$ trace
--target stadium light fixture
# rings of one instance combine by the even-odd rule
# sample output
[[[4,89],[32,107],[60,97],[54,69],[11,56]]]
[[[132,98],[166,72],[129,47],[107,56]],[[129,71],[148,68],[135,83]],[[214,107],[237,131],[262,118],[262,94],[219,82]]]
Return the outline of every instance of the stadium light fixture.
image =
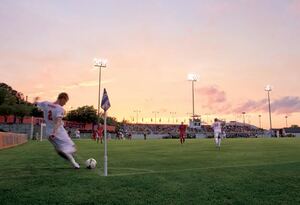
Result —
[[[267,85],[265,88],[265,92],[266,91],[268,96],[268,100],[269,114],[270,127],[270,131],[272,131],[272,124],[271,111],[270,96],[270,91],[272,91],[272,86],[271,85]]]
[[[188,73],[187,79],[190,81],[197,81],[198,80],[198,76],[195,74],[190,73],[189,75]]]
[[[106,67],[107,63],[107,59],[100,59],[94,58],[94,66],[97,67]]]
[[[137,113],[137,118],[136,123],[138,123],[138,117],[140,112],[141,114],[141,110],[134,110],[133,112]]]
[[[262,128],[261,123],[261,115],[258,115],[259,119],[259,128],[261,129]]]
[[[191,81],[192,83],[192,115],[193,113],[192,119],[194,120],[195,113],[194,110],[194,81],[195,83],[198,79],[198,76],[195,74],[191,74],[190,72],[187,77],[188,81]]]
[[[100,100],[101,86],[101,71],[102,69],[100,68],[106,68],[107,66],[107,60],[105,59],[100,59],[94,58],[94,67],[98,67],[99,69],[99,83],[98,98],[98,114],[97,112],[98,118],[98,122],[99,124],[100,114],[100,104],[101,104]]]
[[[155,114],[155,125],[156,123],[156,115],[160,113],[157,111],[156,111],[151,112]]]
[[[242,112],[243,116],[243,123],[245,127],[245,116],[246,112]]]
[[[265,91],[272,91],[272,89],[271,85],[267,85],[265,88]]]
[[[175,123],[175,118],[176,112],[170,112],[170,114],[173,119],[173,123]]]

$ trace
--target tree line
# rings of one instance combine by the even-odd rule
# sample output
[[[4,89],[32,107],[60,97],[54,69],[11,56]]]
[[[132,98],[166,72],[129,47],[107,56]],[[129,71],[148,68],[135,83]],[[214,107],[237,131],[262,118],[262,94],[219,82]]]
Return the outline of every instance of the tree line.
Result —
[[[4,83],[0,83],[0,115],[4,116],[4,119],[6,123],[7,121],[7,117],[11,115],[15,116],[14,117],[14,122],[15,124],[18,118],[22,124],[24,116],[33,116],[40,117],[42,116],[42,112],[40,111],[34,106],[31,103],[27,102],[23,94],[24,93],[19,92],[15,90],[10,86]]]
[[[22,123],[25,116],[43,117],[43,112],[41,111],[31,103],[26,101],[28,100],[24,96],[24,94],[15,90],[10,86],[4,83],[0,83],[0,115],[5,117],[4,118],[6,124],[8,116],[13,115],[14,117],[14,123],[16,123],[18,118],[20,123]],[[86,105],[70,111],[65,115],[65,120],[78,122],[83,123],[90,123],[97,124],[98,120],[97,111],[93,106]],[[118,127],[120,126],[120,124],[115,117],[107,117],[107,124]],[[100,117],[99,122],[103,124],[103,113],[100,113]]]

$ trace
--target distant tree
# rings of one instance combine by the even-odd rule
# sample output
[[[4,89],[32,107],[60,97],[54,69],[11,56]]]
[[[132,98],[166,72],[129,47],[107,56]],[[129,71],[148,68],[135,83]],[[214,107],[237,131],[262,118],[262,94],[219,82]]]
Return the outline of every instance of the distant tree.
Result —
[[[13,89],[8,85],[4,83],[0,83],[0,105],[1,107],[0,111],[0,115],[3,115],[5,119],[5,122],[7,122],[7,117],[10,115],[14,115],[14,122],[16,122],[17,117],[19,117],[22,123],[24,116],[29,115],[33,112],[35,114],[39,113],[39,116],[41,116],[41,112],[37,111],[37,107],[36,109],[31,103],[27,103],[24,99],[24,94]],[[35,112],[32,111],[34,110]]]
[[[7,117],[10,115],[14,115],[14,122],[16,122],[17,118],[20,118],[21,123],[24,117],[30,115],[36,117],[42,117],[44,113],[31,104],[25,101],[23,93],[19,92],[15,90],[10,86],[4,83],[0,83],[0,115],[3,115],[5,118],[5,122],[7,122]],[[93,106],[89,106],[85,105],[87,106],[80,107],[67,113],[66,120],[73,121],[85,123],[90,123],[97,124],[98,120],[97,111]],[[107,124],[119,127],[120,125],[114,117],[107,117]],[[100,117],[99,122],[103,124],[103,117]],[[100,112],[101,116],[104,114]]]
[[[4,93],[4,101],[3,103],[9,104],[11,105],[16,103],[19,104],[25,103],[25,101],[23,93],[17,91],[13,89],[12,88],[12,87],[4,83],[0,83],[0,90],[1,88],[0,95],[0,105],[1,103],[1,95],[3,96]]]
[[[0,83],[0,88],[2,88],[10,92],[13,90],[12,87],[11,87],[4,83]]]
[[[12,95],[9,91],[1,87],[0,88],[0,105],[3,104],[12,105],[16,103],[16,97]]]
[[[20,122],[23,123],[23,120],[25,116],[29,116],[32,109],[32,107],[25,104],[16,104],[13,106],[14,122],[15,124],[16,122],[17,117],[21,118],[20,119]]]
[[[37,117],[43,117],[43,111],[39,110],[37,107],[33,106],[32,107],[32,108],[30,112],[30,116]]]
[[[296,125],[291,125],[291,128],[298,128],[300,126]]]
[[[80,107],[75,110],[72,110],[67,113],[66,118],[67,120],[72,121],[80,122],[85,123],[97,123],[97,110],[92,106],[82,106],[84,107]]]
[[[7,94],[7,91],[3,88],[0,87],[0,105],[4,103],[5,102],[5,98]]]
[[[131,123],[127,120],[123,119],[121,123],[122,124],[128,124]]]
[[[118,122],[116,118],[114,117],[107,117],[107,125],[115,126],[116,128],[116,130],[118,130],[122,127],[122,123]]]
[[[3,104],[1,105],[0,106],[0,115],[4,116],[5,123],[7,123],[7,117],[12,114],[13,114],[13,106],[11,105]]]

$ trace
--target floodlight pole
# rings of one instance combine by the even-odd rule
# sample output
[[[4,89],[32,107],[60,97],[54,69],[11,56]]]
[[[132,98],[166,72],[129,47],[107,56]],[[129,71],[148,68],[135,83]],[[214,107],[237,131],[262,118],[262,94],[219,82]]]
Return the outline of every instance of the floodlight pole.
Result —
[[[288,116],[285,116],[286,123],[286,127],[288,127],[288,125],[287,120]]]
[[[100,99],[101,85],[101,65],[99,68],[99,81],[98,81],[99,83],[99,87],[98,91],[99,89],[98,96],[98,110],[97,114],[98,118],[98,122],[99,124],[100,116],[100,103],[101,105]]]
[[[153,111],[153,112],[155,115],[155,125],[156,123],[156,114],[160,113],[157,111]]]
[[[242,112],[243,116],[243,123],[245,127],[245,112]]]
[[[100,100],[101,84],[101,71],[102,69],[100,68],[105,68],[106,66],[106,60],[98,59],[93,60],[95,61],[95,62],[94,66],[99,68],[99,82],[98,80],[99,84],[98,97],[98,110],[97,114],[98,118],[98,121],[97,121],[99,125],[100,117],[100,104],[101,104]]]
[[[261,115],[258,115],[259,119],[259,128],[262,128],[261,123]]]
[[[170,112],[170,114],[173,119],[173,125],[175,123],[174,116],[175,118],[176,112]]]
[[[192,103],[193,109],[192,107],[193,116],[193,120],[195,115],[194,108],[194,82],[195,82],[193,79],[192,84]]]
[[[196,80],[197,82],[197,76],[194,74],[189,74],[188,76],[188,80],[191,81],[192,81],[192,118],[194,122],[195,113],[194,104],[194,84]]]
[[[141,111],[142,110],[135,110],[132,112],[136,112],[137,114],[137,118],[136,123],[138,123],[138,116]]]
[[[272,124],[271,111],[270,96],[271,87],[269,86],[267,86],[265,90],[267,91],[268,97],[268,101],[269,115],[270,127],[270,131],[272,131]]]

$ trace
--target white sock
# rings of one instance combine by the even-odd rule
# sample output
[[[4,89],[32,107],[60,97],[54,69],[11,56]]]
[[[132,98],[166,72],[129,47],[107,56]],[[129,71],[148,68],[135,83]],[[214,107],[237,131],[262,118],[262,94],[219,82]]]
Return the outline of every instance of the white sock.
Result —
[[[78,163],[76,162],[74,158],[71,154],[65,153],[71,163],[72,163],[73,167],[78,168],[80,167]]]

